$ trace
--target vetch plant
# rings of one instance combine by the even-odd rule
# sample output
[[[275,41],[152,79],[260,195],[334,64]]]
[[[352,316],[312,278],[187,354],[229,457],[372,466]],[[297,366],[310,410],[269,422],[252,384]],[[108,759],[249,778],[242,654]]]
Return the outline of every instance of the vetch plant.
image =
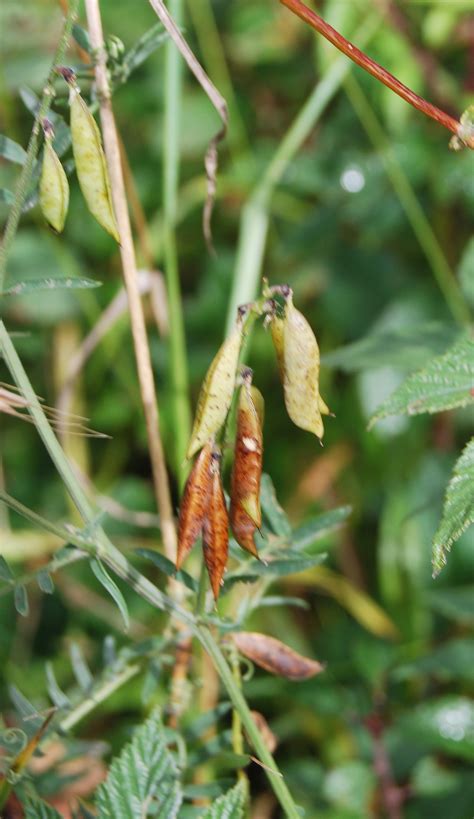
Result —
[[[258,293],[271,196],[286,167],[349,70],[345,62],[335,63],[295,120],[244,209],[237,268],[229,310],[229,332],[211,362],[200,391],[193,426],[189,425],[189,397],[176,237],[178,167],[179,72],[177,47],[220,115],[223,127],[209,142],[205,160],[204,238],[211,247],[211,213],[216,194],[217,146],[227,129],[227,106],[188,45],[180,29],[181,2],[149,1],[165,27],[155,26],[127,52],[115,37],[104,42],[99,0],[85,0],[88,32],[74,24],[78,3],[70,2],[63,33],[41,98],[35,108],[32,136],[26,152],[10,140],[2,142],[3,153],[23,165],[3,238],[0,266],[1,299],[43,290],[91,288],[99,282],[87,278],[27,280],[6,288],[7,262],[24,207],[36,197],[47,223],[59,234],[66,228],[72,160],[63,160],[71,144],[77,178],[90,213],[116,242],[128,296],[131,330],[161,535],[157,548],[132,548],[128,539],[120,543],[55,432],[68,430],[92,435],[79,416],[63,416],[41,404],[6,322],[0,320],[0,352],[15,387],[0,385],[0,412],[19,418],[27,411],[62,481],[73,507],[66,520],[47,519],[7,492],[0,469],[0,501],[38,531],[56,537],[57,549],[51,559],[18,575],[0,554],[0,595],[12,593],[17,613],[27,617],[38,594],[52,595],[64,568],[79,563],[112,601],[126,637],[120,649],[110,637],[103,642],[103,667],[93,672],[76,642],[70,648],[71,686],[60,687],[52,662],[45,669],[45,693],[33,704],[16,687],[10,692],[16,713],[16,727],[1,723],[0,810],[12,817],[19,803],[25,817],[61,815],[42,798],[41,781],[28,766],[37,750],[45,752],[132,681],[143,678],[144,719],[110,763],[107,776],[84,805],[75,805],[76,816],[125,819],[150,816],[212,819],[244,817],[253,807],[247,772],[253,763],[262,769],[285,816],[295,819],[302,813],[273,754],[279,745],[263,714],[251,710],[244,683],[254,667],[295,684],[323,674],[326,665],[254,626],[255,613],[268,606],[306,608],[297,583],[304,577],[345,605],[358,622],[378,637],[394,640],[399,634],[388,616],[368,595],[332,570],[318,566],[325,559],[317,541],[346,522],[351,510],[345,505],[315,516],[295,531],[277,500],[271,477],[265,473],[265,399],[246,360],[247,342],[260,320],[273,344],[284,404],[293,424],[323,442],[325,416],[333,415],[320,391],[320,349],[311,324],[296,305],[292,286],[265,282]],[[163,43],[168,52],[162,91],[165,99],[164,251],[169,303],[171,374],[168,381],[175,418],[174,473],[179,512],[175,517],[150,350],[125,187],[126,153],[122,153],[112,105],[113,93]],[[473,406],[473,332],[464,327],[446,353],[435,356],[407,379],[378,409],[371,423],[393,413],[417,414]],[[454,133],[454,147],[472,147],[472,115],[468,110],[458,122],[410,91],[297,0],[281,1],[377,78]],[[474,520],[472,440],[455,465],[432,555],[435,573],[445,564],[447,551]],[[132,592],[158,614],[157,628],[138,639],[133,637]],[[388,816],[396,790],[380,734],[372,730]],[[461,292],[441,276],[443,287],[455,288],[450,307],[462,324],[466,310]],[[63,65],[72,34],[85,60],[72,69]],[[70,128],[58,103],[60,77],[67,81]],[[376,28],[370,17],[361,37],[369,38]],[[373,700],[381,699],[383,685],[378,677]],[[351,350],[343,352],[344,366],[349,366]],[[209,677],[210,701],[204,698]],[[192,548],[201,540],[202,554]],[[279,582],[278,594],[267,593]],[[325,357],[337,361],[338,351]]]

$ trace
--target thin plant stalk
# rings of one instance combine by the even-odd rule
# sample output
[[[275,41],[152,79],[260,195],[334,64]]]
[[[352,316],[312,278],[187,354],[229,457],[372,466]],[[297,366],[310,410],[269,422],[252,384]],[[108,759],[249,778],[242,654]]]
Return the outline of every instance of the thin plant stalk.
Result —
[[[23,206],[27,197],[37,155],[39,147],[42,120],[46,117],[51,105],[54,94],[53,81],[55,77],[55,67],[64,61],[64,57],[76,16],[79,0],[72,0],[65,20],[63,29],[46,82],[34,123],[27,149],[25,161],[16,186],[14,198],[7,220],[3,238],[0,248],[0,295],[5,286],[6,276],[6,267],[12,244],[18,228]]]
[[[179,267],[175,227],[177,215],[180,151],[180,119],[183,61],[175,42],[170,38],[165,47],[164,100],[163,135],[163,168],[164,268],[168,295],[171,404],[174,420],[174,461],[180,489],[182,491],[187,476],[186,453],[191,427],[191,414],[189,400],[189,383],[183,312],[179,274]],[[181,25],[183,15],[182,0],[173,0],[169,5],[169,10],[177,26]]]
[[[279,1],[329,41],[340,51],[412,106],[440,124],[454,134],[460,136],[461,123],[439,108],[418,95],[402,83],[394,76],[348,40],[312,10],[299,0],[281,0]],[[468,137],[465,143],[469,148],[474,148],[474,137]]]
[[[377,150],[393,188],[397,195],[419,244],[429,263],[435,279],[454,318],[460,324],[467,324],[470,318],[469,311],[453,273],[435,234],[422,208],[409,180],[397,159],[385,134],[360,84],[354,75],[347,75],[344,84],[346,93],[364,129]]]
[[[341,86],[345,78],[351,69],[351,63],[345,56],[336,60],[321,80],[317,84],[290,127],[266,169],[261,180],[243,209],[241,217],[235,270],[227,317],[227,334],[231,331],[238,305],[254,300],[259,285],[269,224],[269,209],[273,193],[293,157],[307,138],[322,114]],[[356,38],[361,44],[366,44],[374,34],[379,24],[378,17],[372,13],[357,31]]]
[[[155,493],[160,517],[162,538],[166,555],[171,561],[175,558],[177,541],[169,483],[160,429],[159,412],[143,309],[138,285],[137,268],[124,182],[120,153],[120,148],[111,99],[101,18],[98,0],[86,0],[85,4],[91,43],[96,55],[95,72],[106,157],[109,172],[113,204],[120,238],[120,251],[124,278],[127,291],[132,332],[140,388],[146,423]]]

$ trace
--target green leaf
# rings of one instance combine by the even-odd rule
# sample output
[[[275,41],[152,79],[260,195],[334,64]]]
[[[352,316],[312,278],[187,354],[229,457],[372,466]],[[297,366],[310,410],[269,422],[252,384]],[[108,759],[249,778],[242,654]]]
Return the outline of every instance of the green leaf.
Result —
[[[135,554],[150,561],[161,571],[165,573],[168,577],[172,577],[184,583],[187,588],[194,592],[197,592],[198,585],[192,576],[182,570],[176,571],[176,567],[170,560],[160,553],[155,551],[144,548],[140,548],[135,551]]]
[[[397,666],[392,673],[394,679],[399,680],[407,679],[422,675],[431,674],[441,681],[456,679],[474,683],[474,638],[466,637],[452,640],[425,656],[421,657],[406,665]]]
[[[387,416],[406,413],[411,415],[427,412],[432,413],[464,406],[474,402],[474,340],[469,336],[465,336],[457,342],[443,355],[431,360],[426,367],[410,376],[378,409],[369,422],[369,428],[379,420]]]
[[[70,708],[71,704],[70,700],[62,690],[57,682],[52,664],[49,661],[46,665],[47,689],[50,697],[55,706],[60,709],[63,708]]]
[[[458,276],[460,284],[466,299],[474,309],[474,235],[466,245],[458,269]]]
[[[474,437],[467,445],[455,465],[452,477],[447,488],[442,519],[433,541],[432,560],[434,577],[438,574],[446,563],[447,555],[452,546],[459,538],[474,522]]]
[[[125,631],[128,631],[129,627],[129,616],[127,604],[120,590],[114,581],[107,572],[102,563],[99,560],[93,559],[90,564],[93,571],[96,577],[113,599],[119,609],[123,619]]]
[[[8,583],[14,580],[14,576],[4,557],[0,554],[0,580],[4,581]]]
[[[167,747],[164,729],[159,712],[155,711],[142,726],[135,731],[132,742],[126,745],[119,757],[112,761],[106,781],[98,789],[96,800],[100,819],[131,819],[148,816],[146,806],[151,809],[151,799],[158,800],[159,811],[158,815],[164,819],[166,814],[162,813],[163,807],[171,807],[175,811],[178,804],[180,790],[176,787],[178,774],[175,762]],[[175,816],[176,812],[169,815]]]
[[[158,819],[176,819],[183,799],[183,795],[181,786],[179,782],[175,782],[172,786],[170,791],[166,796],[162,798],[158,812],[152,815]]]
[[[24,165],[26,160],[26,152],[19,144],[0,133],[0,156],[6,160],[20,165]]]
[[[72,667],[79,686],[84,693],[88,693],[92,687],[94,680],[83,655],[82,651],[77,643],[72,643],[69,650]]]
[[[454,696],[447,696],[436,700],[422,703],[403,715],[398,721],[397,730],[401,731],[405,740],[411,736],[417,743],[434,750],[473,761],[474,757],[474,703],[466,697]]]
[[[301,572],[320,564],[325,560],[327,555],[324,553],[313,556],[293,556],[286,558],[279,558],[270,560],[266,563],[260,562],[252,566],[252,574],[260,576],[284,576]]]
[[[26,588],[22,585],[17,585],[14,589],[14,604],[16,609],[19,614],[26,617],[29,613],[29,603]]]
[[[42,592],[48,594],[52,594],[54,591],[54,584],[50,574],[45,570],[39,570],[36,576],[36,579],[39,587]]]
[[[25,812],[24,815],[25,819],[61,819],[61,814],[58,813],[54,807],[39,799],[34,798],[30,798],[25,801],[24,808]]]
[[[45,291],[69,289],[88,289],[100,287],[103,283],[87,278],[64,278],[54,277],[56,278],[38,279],[33,279],[19,282],[2,293],[0,295],[15,295],[15,296],[33,293],[39,291]]]
[[[292,538],[292,545],[294,549],[299,551],[308,548],[334,530],[338,528],[345,522],[352,512],[352,506],[343,506],[317,516],[308,521],[293,531]]]
[[[274,486],[269,475],[264,473],[261,480],[260,499],[263,512],[271,528],[274,533],[283,537],[290,541],[292,533],[291,526],[284,511],[277,500]]]
[[[78,45],[85,51],[89,54],[92,54],[92,49],[88,33],[84,28],[77,24],[74,24],[72,28],[72,36]]]
[[[128,74],[137,69],[151,54],[165,43],[168,38],[168,34],[163,28],[162,23],[157,23],[148,30],[135,44],[126,54],[123,62]]]
[[[429,322],[420,326],[375,330],[361,339],[322,356],[321,361],[325,366],[334,367],[350,372],[389,366],[412,370],[423,365],[432,356],[442,354],[455,339],[459,330],[440,322]]]
[[[474,625],[474,585],[457,587],[452,589],[440,589],[432,590],[426,594],[426,598],[429,604],[434,610],[455,621],[463,624]]]
[[[12,205],[15,199],[14,194],[9,190],[5,188],[0,188],[0,203],[4,203],[8,205]]]
[[[459,786],[460,778],[458,774],[442,766],[436,758],[428,756],[422,758],[415,766],[411,780],[411,785],[414,793],[418,796],[436,797],[452,791]]]
[[[200,819],[242,819],[247,794],[244,782],[240,782],[225,794],[217,799],[211,807],[206,812],[201,815]]]

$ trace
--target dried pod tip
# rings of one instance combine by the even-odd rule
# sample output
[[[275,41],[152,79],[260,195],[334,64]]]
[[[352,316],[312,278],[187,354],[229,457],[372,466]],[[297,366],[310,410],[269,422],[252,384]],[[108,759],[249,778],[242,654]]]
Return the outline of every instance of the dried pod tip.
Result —
[[[65,66],[56,66],[55,70],[69,85],[74,86],[76,85],[76,75],[74,71],[70,68]]]
[[[42,125],[43,131],[45,138],[54,138],[54,129],[52,123],[49,119],[45,117],[42,121]]]

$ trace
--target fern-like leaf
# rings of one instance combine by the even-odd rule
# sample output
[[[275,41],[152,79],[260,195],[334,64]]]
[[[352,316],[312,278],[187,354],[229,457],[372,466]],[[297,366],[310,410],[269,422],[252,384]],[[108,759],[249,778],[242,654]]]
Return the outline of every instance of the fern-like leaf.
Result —
[[[447,552],[467,528],[474,523],[474,437],[466,446],[455,465],[452,477],[447,488],[442,520],[434,538],[432,559],[434,577],[438,574],[446,563]]]
[[[386,416],[406,413],[408,414],[433,413],[464,406],[474,402],[474,338],[465,336],[456,343],[443,355],[432,359],[427,366],[411,375],[378,409],[371,419],[369,427]]]
[[[225,794],[217,799],[214,803],[205,813],[201,815],[200,819],[242,819],[247,794],[244,782],[240,782]]]
[[[56,809],[52,806],[39,799],[33,798],[35,799],[29,798],[24,805],[24,819],[61,819],[61,816]]]
[[[156,710],[142,726],[137,729],[132,740],[123,750],[119,757],[113,760],[106,781],[98,789],[96,800],[100,819],[134,819],[138,817],[146,817],[152,809],[158,808],[158,816],[164,817],[162,810],[168,804],[170,810],[169,817],[174,817],[179,808],[180,792],[177,781],[178,773],[175,762],[167,747],[161,717]]]

